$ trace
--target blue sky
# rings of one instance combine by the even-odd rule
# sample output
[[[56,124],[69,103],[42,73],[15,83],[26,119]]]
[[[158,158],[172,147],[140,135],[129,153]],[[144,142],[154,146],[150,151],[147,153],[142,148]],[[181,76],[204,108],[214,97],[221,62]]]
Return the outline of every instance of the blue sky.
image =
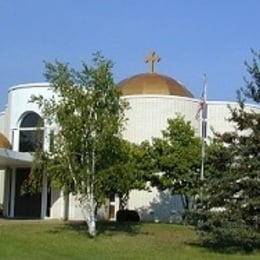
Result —
[[[160,63],[156,65],[156,72],[170,76],[180,81],[197,97],[201,95],[203,76],[205,72],[208,76],[208,99],[213,100],[235,100],[237,88],[244,86],[243,76],[247,76],[244,60],[251,61],[250,48],[259,51],[260,36],[259,29],[259,20],[260,0],[255,0],[118,0],[0,0],[0,104],[0,112],[7,101],[7,89],[15,84],[46,81],[43,76],[44,70],[43,60],[52,62],[56,59],[64,62],[68,62],[74,67],[79,68],[82,61],[90,62],[91,54],[99,50],[108,58],[115,62],[114,73],[114,78],[116,82],[132,75],[147,72],[148,68],[143,59],[154,49],[162,59]]]

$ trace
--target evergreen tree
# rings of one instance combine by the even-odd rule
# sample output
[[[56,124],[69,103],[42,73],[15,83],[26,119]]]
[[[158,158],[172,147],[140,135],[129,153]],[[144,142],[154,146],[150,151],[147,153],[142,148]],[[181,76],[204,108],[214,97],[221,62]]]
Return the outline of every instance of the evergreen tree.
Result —
[[[203,192],[204,195],[202,204],[203,206],[199,214],[200,222],[199,228],[202,239],[205,244],[215,246],[228,246],[243,247],[247,250],[251,250],[256,247],[260,247],[260,236],[259,232],[260,210],[260,110],[258,105],[260,104],[260,55],[253,51],[253,61],[252,65],[246,64],[251,79],[246,81],[246,87],[238,90],[238,105],[235,109],[230,107],[231,115],[230,121],[234,126],[234,130],[223,134],[217,134],[213,143],[209,148],[207,152],[207,177]],[[250,106],[245,107],[246,100],[255,103]]]

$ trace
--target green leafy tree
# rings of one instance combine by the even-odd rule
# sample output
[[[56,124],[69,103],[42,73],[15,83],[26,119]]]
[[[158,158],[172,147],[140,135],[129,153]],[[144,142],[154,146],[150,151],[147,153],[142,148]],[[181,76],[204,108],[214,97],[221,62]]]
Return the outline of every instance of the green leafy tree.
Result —
[[[102,174],[102,178],[98,180],[98,184],[102,189],[103,194],[107,197],[111,194],[117,194],[120,202],[119,207],[121,209],[125,209],[129,196],[130,190],[135,189],[142,190],[146,188],[146,184],[148,177],[147,168],[145,165],[146,160],[149,155],[147,148],[148,148],[147,143],[143,143],[139,145],[131,143],[123,139],[119,139],[113,143],[117,145],[113,150],[115,153],[113,157],[113,163],[110,162],[110,167],[104,168],[104,174]]]
[[[185,198],[183,202],[185,208],[188,208],[191,202],[199,192],[200,182],[201,145],[200,138],[195,136],[195,132],[190,123],[185,121],[183,117],[179,116],[177,118],[168,120],[168,125],[166,130],[162,131],[162,138],[152,138],[151,157],[151,166],[154,170],[152,177],[152,185],[156,186],[160,190],[170,190],[172,194],[182,194]]]
[[[120,94],[116,86],[113,81],[112,69],[113,65],[111,61],[105,59],[99,52],[93,55],[93,65],[88,65],[84,62],[81,71],[77,71],[69,67],[69,65],[58,62],[52,63],[46,63],[46,71],[45,75],[47,80],[51,84],[51,88],[54,93],[53,97],[49,99],[42,96],[32,97],[32,102],[36,102],[41,107],[43,118],[49,127],[55,129],[52,135],[52,148],[48,151],[39,151],[36,155],[31,176],[32,183],[36,183],[39,176],[39,169],[43,172],[47,173],[52,185],[61,189],[66,193],[72,192],[80,199],[83,215],[85,216],[90,236],[96,236],[96,213],[97,207],[105,200],[106,192],[110,188],[108,183],[104,190],[101,184],[105,185],[103,179],[108,179],[106,170],[112,166],[116,161],[117,152],[115,152],[120,146],[121,131],[124,123],[124,110],[127,106],[126,102],[120,99]]]
[[[251,250],[256,247],[260,246],[259,224],[260,204],[260,111],[259,106],[248,108],[245,107],[245,101],[249,100],[256,104],[260,104],[260,69],[259,65],[260,55],[254,52],[253,65],[246,64],[251,79],[246,81],[246,87],[238,91],[238,107],[231,109],[230,107],[231,115],[230,122],[235,125],[234,130],[223,134],[217,134],[213,144],[208,148],[206,161],[208,177],[204,186],[204,195],[203,206],[199,214],[200,222],[199,228],[203,242],[207,245],[218,246],[228,246],[243,247],[247,250]]]

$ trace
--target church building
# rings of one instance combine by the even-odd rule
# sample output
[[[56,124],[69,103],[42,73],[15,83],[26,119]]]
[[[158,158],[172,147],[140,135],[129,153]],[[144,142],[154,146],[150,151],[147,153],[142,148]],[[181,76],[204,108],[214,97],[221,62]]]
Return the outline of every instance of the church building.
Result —
[[[23,182],[29,174],[33,158],[32,152],[35,146],[35,133],[42,135],[44,149],[49,149],[51,128],[45,125],[41,117],[41,112],[36,104],[28,102],[32,95],[41,95],[47,98],[52,96],[52,91],[49,83],[27,83],[13,86],[8,91],[8,101],[4,110],[0,112],[0,208],[4,217],[13,218],[63,219],[76,220],[83,219],[78,200],[72,195],[66,196],[59,190],[50,187],[47,177],[43,178],[41,191],[36,194],[21,194],[20,190]],[[125,112],[128,119],[123,135],[124,138],[132,142],[137,143],[156,137],[160,137],[162,130],[166,129],[168,119],[182,114],[186,120],[190,121],[197,135],[202,137],[202,127],[201,120],[196,117],[196,113],[202,102],[201,98],[197,98],[181,83],[170,76],[162,75],[155,72],[155,65],[160,59],[153,51],[144,61],[150,65],[149,72],[131,76],[118,83],[118,87],[122,93],[122,99],[126,99],[131,107]],[[179,196],[173,196],[165,192],[158,192],[156,188],[152,188],[150,192],[133,190],[130,194],[127,208],[137,210],[142,220],[151,220],[168,221],[173,213],[183,208],[182,201]],[[227,120],[230,116],[229,106],[234,107],[238,106],[236,102],[226,101],[205,101],[207,108],[207,116],[204,121],[206,127],[204,134],[208,137],[213,136],[212,128],[219,132],[229,131],[233,129],[232,124]],[[119,199],[115,196],[108,201],[99,214],[101,218],[114,220],[119,206]],[[260,107],[256,105],[246,104],[246,109],[260,112]]]

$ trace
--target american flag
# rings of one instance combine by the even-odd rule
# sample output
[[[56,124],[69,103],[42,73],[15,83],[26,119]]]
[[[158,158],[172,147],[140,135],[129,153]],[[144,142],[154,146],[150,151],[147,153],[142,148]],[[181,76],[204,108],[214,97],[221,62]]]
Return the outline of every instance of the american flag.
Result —
[[[206,79],[206,74],[204,74],[204,78],[203,87],[202,93],[198,107],[197,111],[195,116],[196,120],[200,120],[201,111],[202,112],[202,119],[206,119],[204,118],[203,117],[205,116],[203,112],[204,108],[206,104],[206,86],[207,88]]]

